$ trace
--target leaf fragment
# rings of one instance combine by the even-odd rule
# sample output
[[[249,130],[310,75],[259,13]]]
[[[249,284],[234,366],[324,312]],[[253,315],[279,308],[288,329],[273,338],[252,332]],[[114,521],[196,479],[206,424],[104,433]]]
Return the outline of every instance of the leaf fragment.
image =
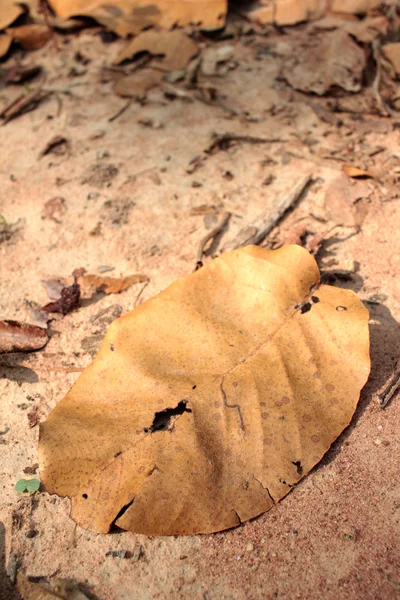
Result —
[[[114,62],[118,65],[125,60],[132,58],[137,54],[143,52],[148,52],[155,57],[164,56],[153,61],[154,64],[163,69],[171,71],[175,71],[186,66],[191,59],[198,53],[198,45],[180,30],[169,31],[160,31],[150,30],[142,33],[131,40],[120,52]]]
[[[370,171],[349,165],[343,165],[343,170],[346,175],[352,178],[372,178],[374,179],[375,177]]]
[[[167,535],[208,533],[233,527],[266,511],[288,493],[319,461],[351,419],[370,370],[368,324],[369,314],[354,292],[320,284],[318,266],[309,253],[299,246],[284,246],[275,252],[251,245],[224,254],[194,273],[174,282],[169,288],[113,322],[93,363],[83,372],[71,390],[40,425],[39,460],[42,481],[47,491],[72,498],[72,516],[80,526],[106,534],[114,523],[122,529],[149,535]]]
[[[45,346],[49,339],[47,331],[41,327],[13,320],[0,320],[0,353],[27,352],[37,350]]]

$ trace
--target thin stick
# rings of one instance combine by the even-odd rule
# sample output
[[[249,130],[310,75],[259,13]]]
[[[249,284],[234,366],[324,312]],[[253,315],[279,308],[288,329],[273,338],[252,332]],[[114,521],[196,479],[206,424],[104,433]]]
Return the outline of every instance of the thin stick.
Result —
[[[108,122],[112,122],[115,120],[125,112],[129,107],[132,103],[132,99],[130,99],[119,111],[110,117],[108,118]]]
[[[230,218],[231,214],[230,212],[225,212],[222,216],[221,222],[207,234],[200,242],[196,256],[196,262],[195,271],[203,266],[202,258],[204,253],[205,246],[210,240],[215,239],[217,235],[223,231],[228,222]]]
[[[260,228],[253,224],[239,231],[238,235],[224,248],[224,251],[236,249],[244,245],[252,244],[257,245],[261,243],[280,222],[286,214],[300,198],[312,180],[312,175],[308,174],[296,187],[281,203],[273,214],[266,217],[262,216],[258,218],[256,222],[263,221],[266,223]]]
[[[388,405],[391,400],[400,389],[400,359],[397,363],[395,371],[391,377],[388,383],[383,391],[379,396],[380,402],[380,408],[383,409]]]

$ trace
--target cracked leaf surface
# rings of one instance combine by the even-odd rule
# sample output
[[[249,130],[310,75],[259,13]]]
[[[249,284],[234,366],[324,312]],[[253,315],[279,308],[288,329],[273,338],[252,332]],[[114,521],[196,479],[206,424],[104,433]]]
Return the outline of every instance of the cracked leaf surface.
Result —
[[[123,529],[150,535],[209,533],[233,527],[270,509],[318,462],[351,419],[370,370],[368,323],[368,312],[353,292],[319,284],[319,270],[312,256],[300,246],[289,246],[273,251],[251,246],[224,254],[196,272],[174,282],[169,288],[112,323],[98,355],[41,426],[39,453],[41,479],[47,491],[72,498],[72,516],[79,525],[105,534],[114,522]]]

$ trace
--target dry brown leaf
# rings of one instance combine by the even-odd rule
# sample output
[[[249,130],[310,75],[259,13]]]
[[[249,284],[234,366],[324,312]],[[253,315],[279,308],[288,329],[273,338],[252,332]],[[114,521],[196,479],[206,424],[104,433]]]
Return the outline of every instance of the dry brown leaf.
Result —
[[[24,11],[23,7],[21,5],[24,3],[18,4],[12,0],[2,0],[1,4],[0,15],[0,31],[4,29],[14,22]]]
[[[181,31],[175,30],[170,32],[150,30],[142,33],[129,42],[120,52],[114,62],[118,64],[133,57],[140,52],[148,52],[152,55],[157,56],[163,55],[165,57],[160,60],[154,60],[152,64],[156,64],[161,68],[172,71],[180,69],[186,66],[189,61],[198,53],[198,48],[197,44]]]
[[[359,42],[366,43],[370,43],[378,37],[387,33],[389,23],[387,17],[380,15],[382,16],[367,17],[362,20],[349,21],[345,22],[344,27],[343,27],[345,31],[356,38]]]
[[[162,72],[151,69],[141,69],[118,80],[114,85],[114,92],[120,96],[123,97],[140,99],[145,97],[148,91],[159,84],[163,76]]]
[[[136,274],[119,278],[90,274],[85,274],[77,278],[83,291],[102,291],[107,294],[114,294],[119,293],[127,289],[132,285],[138,283],[144,283],[149,281],[148,276],[141,274]]]
[[[41,477],[47,491],[72,498],[72,516],[80,526],[106,533],[114,522],[123,529],[150,535],[191,534],[213,532],[233,527],[273,507],[321,458],[350,421],[370,370],[367,310],[353,292],[320,284],[317,264],[307,251],[298,246],[285,246],[276,251],[250,246],[223,255],[194,273],[174,282],[169,288],[111,324],[98,355],[41,426],[39,457]]]
[[[336,30],[332,32],[326,32],[322,38],[315,44],[303,50],[298,48],[288,60],[285,67],[284,75],[290,85],[294,88],[306,92],[312,92],[322,96],[336,86],[350,92],[355,92],[361,90],[362,76],[366,61],[365,53],[345,31]]]
[[[343,170],[345,174],[352,178],[375,178],[375,177],[370,171],[362,169],[349,165],[343,165]]]
[[[254,3],[250,3],[250,9],[244,8],[245,13],[248,18],[263,24],[274,23],[278,25],[292,25],[300,22],[318,18],[325,14],[328,4],[328,0],[268,0],[260,2],[260,6],[254,8]]]
[[[13,36],[13,39],[19,42],[23,49],[28,50],[35,50],[44,46],[52,36],[52,31],[47,25],[39,24],[28,24],[8,29],[6,32]]]
[[[397,43],[392,43],[386,44],[381,48],[385,56],[392,64],[394,68],[397,75],[400,75],[400,42],[395,42]]]
[[[4,34],[0,35],[0,58],[6,55],[12,43],[13,39],[12,35],[7,34]]]
[[[208,30],[217,29],[223,27],[227,10],[227,0],[152,0],[151,4],[143,0],[98,0],[49,0],[49,3],[58,16],[65,18],[76,16],[87,16],[91,17],[124,38],[129,34],[136,34],[148,27],[157,25],[165,29],[169,29],[175,26],[184,26],[194,23],[202,29]]]
[[[381,4],[380,0],[333,0],[330,6],[330,10],[333,12],[338,12],[356,14],[361,14],[365,13]]]
[[[27,352],[39,349],[46,345],[49,338],[46,330],[36,326],[12,320],[0,320],[0,353],[23,352]]]

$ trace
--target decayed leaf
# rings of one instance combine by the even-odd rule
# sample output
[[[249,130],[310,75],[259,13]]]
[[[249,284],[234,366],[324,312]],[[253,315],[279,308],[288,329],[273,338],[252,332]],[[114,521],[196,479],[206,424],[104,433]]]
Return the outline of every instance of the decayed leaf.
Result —
[[[170,32],[150,30],[142,33],[129,42],[121,51],[114,62],[118,64],[133,57],[140,52],[148,52],[152,55],[157,56],[163,55],[162,59],[154,60],[153,63],[166,70],[174,71],[185,67],[188,63],[198,52],[198,48],[197,44],[181,31],[175,30]]]
[[[343,165],[343,169],[344,173],[350,177],[355,178],[375,178],[375,177],[370,171],[362,169],[349,165]]]
[[[393,43],[385,44],[382,48],[382,50],[387,59],[391,62],[394,68],[397,75],[400,75],[400,42]]]
[[[143,0],[110,0],[106,2],[102,0],[48,0],[50,4],[58,16],[65,18],[76,16],[89,16],[124,38],[129,34],[138,34],[141,30],[156,25],[169,30],[172,26],[183,26],[194,23],[202,29],[208,30],[217,29],[223,27],[227,10],[227,0],[154,0],[150,3]]]
[[[80,305],[80,286],[77,281],[77,277],[74,277],[74,282],[72,285],[63,287],[60,293],[60,297],[56,300],[47,304],[41,308],[42,311],[52,313],[60,313],[65,315],[72,311]]]
[[[119,293],[127,289],[134,284],[148,282],[149,280],[147,276],[142,274],[134,274],[126,277],[116,278],[91,274],[85,274],[77,278],[83,290],[92,292],[97,291],[101,291],[107,294],[114,294]]]
[[[13,40],[12,36],[8,34],[2,34],[4,35],[0,35],[0,58],[6,55],[10,47]]]
[[[313,92],[321,96],[336,86],[350,92],[355,92],[361,90],[362,75],[366,62],[365,53],[352,39],[345,31],[337,30],[325,33],[318,43],[302,51],[298,50],[294,56],[290,58],[286,64],[284,75],[290,85],[296,89],[306,92]]]
[[[169,288],[112,323],[96,358],[41,426],[39,451],[41,479],[48,492],[71,497],[73,518],[83,527],[106,533],[114,522],[123,529],[151,535],[191,534],[217,531],[232,527],[273,507],[320,459],[350,421],[369,372],[368,312],[353,292],[319,284],[318,266],[308,252],[299,246],[285,246],[273,252],[252,245],[223,255],[196,272],[173,283]]]
[[[162,72],[151,69],[141,69],[120,79],[115,83],[114,88],[115,93],[122,97],[127,97],[140,99],[145,97],[149,90],[159,84],[163,76]]]
[[[36,326],[12,320],[0,320],[0,353],[21,352],[27,352],[39,349],[46,345],[49,339],[46,330]]]
[[[19,42],[23,49],[28,50],[35,50],[40,48],[46,44],[52,36],[52,31],[48,26],[41,24],[28,24],[8,29],[6,32],[12,35],[13,39]]]

